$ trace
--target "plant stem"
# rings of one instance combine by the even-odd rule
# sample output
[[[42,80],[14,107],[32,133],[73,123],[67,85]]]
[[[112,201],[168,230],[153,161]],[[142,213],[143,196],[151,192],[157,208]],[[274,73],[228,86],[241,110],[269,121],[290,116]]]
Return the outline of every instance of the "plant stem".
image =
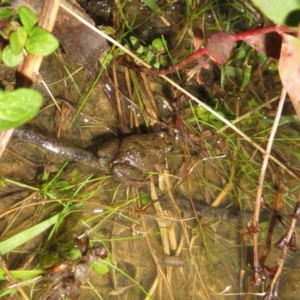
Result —
[[[258,249],[258,244],[259,222],[259,215],[261,203],[263,188],[266,171],[270,156],[270,154],[273,144],[274,139],[282,112],[283,106],[286,96],[286,90],[282,89],[280,100],[278,105],[277,112],[270,134],[268,143],[265,152],[264,160],[263,161],[259,178],[257,191],[255,204],[252,223],[252,228],[256,229],[252,235],[254,252],[253,256],[254,268],[255,272],[261,269],[259,256]],[[258,281],[261,278],[259,274],[254,274],[254,283],[258,284],[259,282],[255,282],[257,277]]]

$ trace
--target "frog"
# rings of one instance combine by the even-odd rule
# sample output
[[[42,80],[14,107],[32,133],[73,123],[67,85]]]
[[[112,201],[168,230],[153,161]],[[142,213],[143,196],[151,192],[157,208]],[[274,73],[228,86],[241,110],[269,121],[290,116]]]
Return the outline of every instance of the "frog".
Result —
[[[156,133],[140,135],[134,134],[126,136],[122,138],[112,137],[102,143],[101,147],[98,147],[96,153],[99,159],[107,159],[107,156],[110,155],[110,160],[109,165],[116,179],[121,183],[127,185],[139,185],[147,183],[146,173],[152,171],[163,172],[165,165],[165,160],[167,155],[173,148],[173,139],[165,132],[158,132]]]
[[[121,139],[116,136],[109,136],[109,137],[98,139],[97,143],[92,146],[91,149],[95,153],[99,160],[105,163],[106,162],[107,164],[116,157],[118,152],[120,140]]]

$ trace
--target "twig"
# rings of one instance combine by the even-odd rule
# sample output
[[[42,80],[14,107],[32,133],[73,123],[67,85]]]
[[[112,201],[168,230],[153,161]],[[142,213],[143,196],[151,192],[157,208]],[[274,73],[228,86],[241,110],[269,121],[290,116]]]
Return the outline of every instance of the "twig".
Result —
[[[13,129],[9,129],[9,130],[4,131],[0,133],[0,157],[1,157],[13,133]]]
[[[277,268],[269,288],[268,288],[265,298],[264,296],[264,300],[269,300],[274,299],[274,295],[275,289],[278,285],[280,277],[282,271],[286,256],[287,252],[287,250],[293,250],[294,252],[293,246],[291,242],[293,234],[294,234],[297,221],[300,215],[300,196],[298,196],[298,199],[294,209],[294,212],[292,216],[292,221],[290,226],[287,232],[284,237],[284,244],[281,250],[281,253],[279,258],[277,262]]]
[[[15,278],[11,275],[10,271],[7,269],[6,264],[2,258],[0,256],[0,265],[3,270],[5,273],[9,282],[15,284],[16,282]],[[25,300],[30,300],[30,299],[24,290],[22,286],[16,285],[15,286],[17,289],[21,294],[23,296]]]
[[[263,108],[270,105],[270,104],[279,99],[279,97],[277,96],[258,106],[254,109],[252,109],[248,112],[239,117],[234,120],[231,121],[232,124],[236,124],[236,123],[240,122],[246,118],[251,116],[252,115],[256,112],[261,110]],[[219,134],[227,129],[228,129],[228,125],[226,125],[217,130]]]
[[[260,230],[259,227],[259,215],[262,196],[263,186],[267,167],[274,139],[282,112],[283,106],[286,96],[286,90],[282,88],[282,91],[278,107],[276,116],[270,134],[269,139],[265,153],[264,159],[262,164],[261,171],[259,178],[257,191],[255,204],[252,223],[251,228],[252,232],[249,233],[252,235],[253,240],[254,256],[253,255],[254,267],[254,276],[253,280],[254,284],[258,284],[263,283],[264,279],[263,272],[261,269],[259,258],[258,249],[258,234]]]
[[[269,225],[269,227],[265,243],[265,246],[262,252],[261,257],[261,262],[262,266],[265,266],[265,263],[268,255],[271,249],[272,243],[272,239],[275,228],[275,226],[278,220],[278,215],[282,202],[282,186],[280,185],[277,189],[276,195],[272,210],[272,216]]]
[[[25,59],[23,64],[21,68],[17,73],[16,83],[15,88],[22,87],[30,87],[36,79],[39,72],[40,67],[43,60],[43,56],[36,56],[32,54],[28,54]],[[60,0],[44,0],[42,10],[39,19],[39,26],[44,29],[50,32],[52,31],[56,20],[57,14],[59,8]]]
[[[168,291],[168,292],[170,299],[174,300],[175,299],[174,296],[173,291],[169,284],[165,274],[161,266],[161,264],[158,258],[155,253],[155,251],[152,246],[151,243],[151,242],[149,237],[147,233],[145,236],[148,247],[151,253],[153,259],[156,265],[158,271],[160,275],[161,275],[164,282]],[[141,216],[141,222],[143,227],[146,228],[146,223],[142,214]]]

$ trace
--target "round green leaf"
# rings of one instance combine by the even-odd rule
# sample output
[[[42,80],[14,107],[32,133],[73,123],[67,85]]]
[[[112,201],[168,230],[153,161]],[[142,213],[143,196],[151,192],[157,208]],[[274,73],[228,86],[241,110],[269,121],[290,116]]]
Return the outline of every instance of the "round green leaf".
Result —
[[[18,9],[19,16],[23,25],[27,31],[29,33],[33,27],[34,27],[37,22],[36,16],[32,10],[25,6],[20,6]]]
[[[109,265],[104,262],[107,261],[110,263],[111,263],[111,258],[109,257],[104,260],[98,260],[94,261],[92,265],[93,269],[97,274],[104,275],[109,273],[110,269]]]
[[[22,62],[23,58],[23,54],[22,52],[17,55],[16,55],[13,53],[11,48],[10,45],[7,45],[4,49],[2,53],[2,60],[7,66],[12,67],[16,66],[20,63]]]
[[[0,91],[0,131],[6,130],[15,127],[19,126],[28,121],[35,116],[39,109],[42,103],[43,99],[42,95],[37,91],[32,89],[24,88],[19,89],[15,90]]]
[[[26,43],[26,50],[30,53],[40,56],[44,56],[48,55],[52,53],[58,48],[59,44],[58,40],[50,33],[47,31],[43,29],[38,27],[34,27],[30,32],[29,34],[29,38]]]
[[[161,38],[156,38],[158,39],[154,39],[152,42],[152,46],[156,49],[157,52],[161,53],[165,52],[165,50],[163,42]]]
[[[274,22],[278,24],[285,25],[292,27],[297,27],[300,20],[300,4],[299,0],[272,1],[268,0],[252,0],[253,3],[270,19]]]
[[[27,39],[27,32],[25,28],[23,27],[18,27],[16,31],[11,34],[9,39],[12,52],[16,55],[20,54],[24,47]]]
[[[139,48],[140,47],[140,43],[138,39],[136,37],[132,36],[129,37],[131,38],[129,38],[134,50]]]
[[[11,11],[7,9],[4,9],[0,10],[0,19],[7,19],[12,17],[13,15]]]

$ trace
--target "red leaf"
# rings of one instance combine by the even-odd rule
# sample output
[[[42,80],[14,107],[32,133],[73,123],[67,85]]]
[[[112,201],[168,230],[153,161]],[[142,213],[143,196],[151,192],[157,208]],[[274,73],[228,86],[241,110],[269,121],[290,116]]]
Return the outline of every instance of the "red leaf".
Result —
[[[207,53],[212,60],[216,62],[221,64],[226,63],[230,56],[232,48],[234,44],[234,40],[233,36],[225,32],[219,32],[214,34],[208,39],[207,46]]]
[[[276,32],[269,32],[271,33],[261,34],[257,34],[245,37],[245,38],[241,39],[250,46],[259,52],[266,54],[268,56],[278,59],[280,56],[280,52],[282,39],[280,35]]]
[[[193,35],[194,35],[193,37],[194,51],[197,51],[200,47],[200,46],[203,41],[203,32],[200,28],[196,27],[195,27],[193,31]]]
[[[286,34],[282,34],[282,42],[281,53],[279,61],[279,65],[278,68],[282,83],[288,94],[292,102],[299,119],[300,119],[300,41],[293,36]]]

